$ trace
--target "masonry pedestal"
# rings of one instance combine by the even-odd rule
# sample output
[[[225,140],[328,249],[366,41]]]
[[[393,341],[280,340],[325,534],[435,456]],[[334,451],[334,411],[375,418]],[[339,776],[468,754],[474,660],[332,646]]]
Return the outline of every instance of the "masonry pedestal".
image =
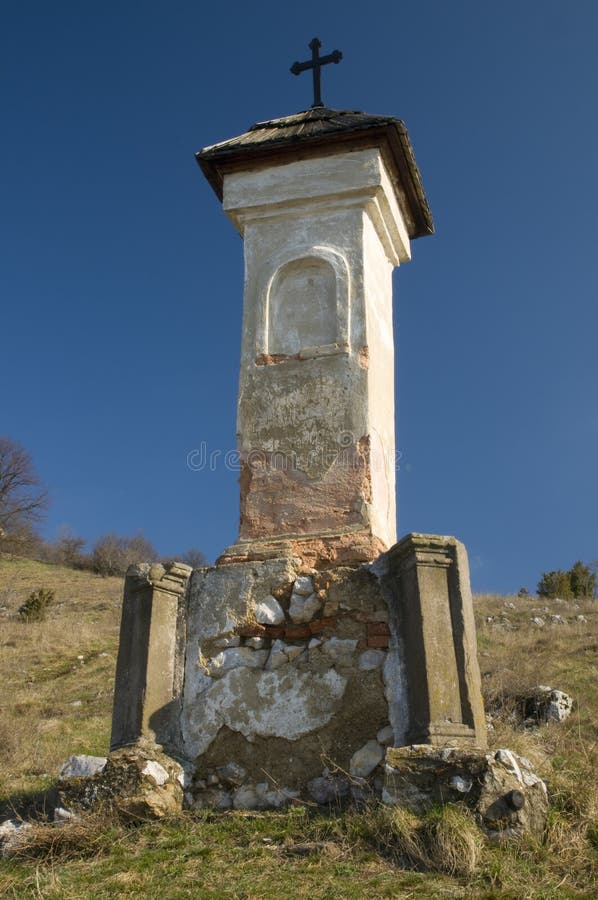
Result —
[[[196,776],[187,791],[187,803],[202,806],[279,806],[296,797],[331,803],[331,798],[381,796],[385,747],[421,743],[460,747],[485,747],[485,727],[474,648],[475,638],[465,550],[454,538],[410,534],[373,563],[312,569],[293,552],[266,560],[234,563],[184,573],[179,566],[154,583],[137,568],[128,576],[116,686],[113,744],[157,742],[175,757],[188,760]],[[184,594],[165,593],[163,583],[177,581]],[[131,651],[136,640],[150,648],[149,656]],[[145,622],[150,639],[139,632]]]

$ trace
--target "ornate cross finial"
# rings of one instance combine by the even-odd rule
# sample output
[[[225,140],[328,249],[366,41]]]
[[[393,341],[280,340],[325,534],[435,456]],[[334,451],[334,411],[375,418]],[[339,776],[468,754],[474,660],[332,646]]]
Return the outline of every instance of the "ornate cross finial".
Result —
[[[313,79],[314,101],[311,108],[324,107],[321,97],[321,92],[320,71],[322,66],[331,63],[338,63],[343,57],[342,53],[337,50],[323,57],[319,57],[319,50],[321,43],[318,38],[314,38],[309,44],[312,54],[312,60],[304,62],[295,62],[292,66],[290,70],[294,75],[298,75],[302,72],[311,68],[313,71]]]

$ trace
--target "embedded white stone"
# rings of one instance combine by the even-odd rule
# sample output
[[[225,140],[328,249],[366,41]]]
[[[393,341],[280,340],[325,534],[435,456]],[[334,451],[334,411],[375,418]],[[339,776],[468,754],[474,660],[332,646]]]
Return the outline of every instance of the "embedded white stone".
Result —
[[[58,824],[73,820],[77,818],[76,814],[70,811],[63,807],[55,807],[53,814],[53,821]]]
[[[392,728],[389,724],[377,732],[376,739],[378,743],[384,746],[391,746],[394,740],[394,733]]]
[[[270,789],[270,786],[268,782],[262,782],[255,784],[254,787],[259,806],[265,805],[266,801],[266,797]]]
[[[246,640],[245,645],[255,650],[263,649],[266,644],[266,639],[262,637],[251,637]]]
[[[256,621],[260,624],[267,625],[278,625],[284,622],[285,618],[284,612],[278,601],[272,596],[268,596],[256,605],[255,612]]]
[[[218,676],[238,667],[259,668],[263,667],[268,657],[268,650],[253,650],[248,647],[233,647],[219,653],[209,661],[205,667],[208,675],[213,676]]]
[[[244,782],[247,777],[247,770],[237,762],[232,761],[222,766],[217,768],[217,773],[220,780],[239,787]]]
[[[236,635],[222,637],[214,641],[214,646],[219,649],[225,649],[239,646],[241,641],[240,636]]]
[[[291,661],[301,655],[305,650],[305,646],[291,645],[287,645],[284,651],[289,661]]]
[[[285,788],[271,790],[265,795],[264,802],[267,807],[278,809],[288,804],[292,799],[296,799],[300,796],[298,791],[295,791]]]
[[[358,641],[351,639],[340,639],[333,636],[323,644],[323,650],[330,658],[333,663],[337,663],[343,665],[349,665],[352,663],[353,655],[357,646]]]
[[[323,643],[322,639],[313,637],[308,644],[308,648],[309,650],[313,650],[319,647]]]
[[[230,809],[233,805],[233,801],[229,792],[216,788],[208,788],[207,790],[200,792],[193,804],[193,808],[197,809],[208,808],[212,808],[218,810]]]
[[[465,777],[458,775],[456,775],[451,778],[449,782],[450,786],[456,790],[461,793],[468,793],[471,789],[473,785],[473,779],[469,777]]]
[[[350,761],[350,774],[357,777],[367,777],[383,759],[385,751],[376,740],[371,740],[353,754]]]
[[[303,596],[310,596],[314,591],[313,581],[310,576],[302,575],[295,580],[293,588],[293,593]]]
[[[63,764],[58,775],[62,778],[81,777],[89,777],[102,772],[107,762],[107,758],[85,755],[72,755]]]
[[[523,780],[521,770],[517,760],[513,752],[507,749],[500,749],[495,752],[494,757],[496,761],[500,763],[517,778],[520,783],[523,783]]]
[[[292,593],[289,611],[290,617],[294,623],[304,623],[310,621],[321,606],[321,602],[314,593],[308,596]]]
[[[288,663],[289,659],[285,652],[286,648],[286,645],[284,641],[277,639],[272,645],[269,657],[265,666],[266,670],[271,670],[278,669],[279,667]]]
[[[155,782],[157,786],[162,786],[169,780],[169,773],[157,762],[153,760],[147,760],[141,772],[144,775],[148,776]]]
[[[383,651],[375,649],[367,649],[360,655],[358,663],[358,668],[365,671],[377,669],[384,663],[387,654]]]

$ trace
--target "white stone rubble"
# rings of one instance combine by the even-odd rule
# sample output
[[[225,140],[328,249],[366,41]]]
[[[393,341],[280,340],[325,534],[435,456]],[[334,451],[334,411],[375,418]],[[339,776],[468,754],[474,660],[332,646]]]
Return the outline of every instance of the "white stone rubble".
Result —
[[[62,765],[58,776],[62,778],[81,777],[89,777],[98,774],[102,772],[107,762],[107,758],[85,755],[72,755]]]
[[[350,761],[350,774],[357,777],[368,777],[384,757],[384,749],[376,740],[371,740],[353,754]]]
[[[266,670],[274,670],[279,668],[289,662],[289,658],[285,652],[286,648],[285,642],[279,639],[278,639],[273,642],[267,662],[265,666]]]
[[[267,650],[253,650],[249,647],[232,647],[222,651],[208,661],[205,667],[207,674],[212,677],[222,675],[229,671],[240,667],[257,668],[262,668],[265,664],[269,654]]]
[[[285,615],[283,610],[278,601],[272,596],[268,596],[256,605],[255,612],[256,621],[260,624],[267,625],[277,625],[282,624],[285,620]]]
[[[32,827],[29,823],[22,820],[14,819],[8,819],[0,824],[0,858],[8,858],[17,847],[20,841],[28,830]]]
[[[293,593],[291,597],[289,612],[290,617],[294,623],[299,624],[311,621],[314,616],[321,606],[321,602],[315,593],[307,596]]]
[[[147,760],[142,770],[141,769],[142,774],[148,776],[155,782],[157,786],[163,786],[169,779],[169,774],[159,763],[154,760]]]
[[[293,593],[307,597],[314,593],[314,587],[312,578],[310,576],[302,575],[303,576],[298,576],[294,583],[293,589]]]
[[[376,741],[380,744],[384,746],[392,746],[394,739],[394,733],[392,728],[389,724],[379,731],[376,736]]]
[[[354,653],[356,649],[358,641],[351,639],[341,639],[336,637],[332,637],[323,644],[323,651],[328,655],[332,662],[342,665],[351,665]]]

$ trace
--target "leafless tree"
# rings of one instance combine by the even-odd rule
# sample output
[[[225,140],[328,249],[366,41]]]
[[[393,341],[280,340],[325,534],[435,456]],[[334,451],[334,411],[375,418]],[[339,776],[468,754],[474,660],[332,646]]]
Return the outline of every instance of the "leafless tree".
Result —
[[[0,549],[11,552],[18,552],[29,545],[36,538],[33,528],[34,524],[41,519],[48,502],[47,495],[34,469],[30,455],[21,445],[7,437],[0,437]]]
[[[151,543],[140,534],[133,537],[122,537],[110,532],[97,540],[93,548],[91,556],[91,565],[94,571],[104,576],[113,575],[124,575],[130,565],[139,562],[150,562],[157,559],[157,552]]]
[[[192,547],[181,556],[181,561],[189,565],[194,569],[204,567],[208,565],[208,560],[202,551],[194,547]]]

